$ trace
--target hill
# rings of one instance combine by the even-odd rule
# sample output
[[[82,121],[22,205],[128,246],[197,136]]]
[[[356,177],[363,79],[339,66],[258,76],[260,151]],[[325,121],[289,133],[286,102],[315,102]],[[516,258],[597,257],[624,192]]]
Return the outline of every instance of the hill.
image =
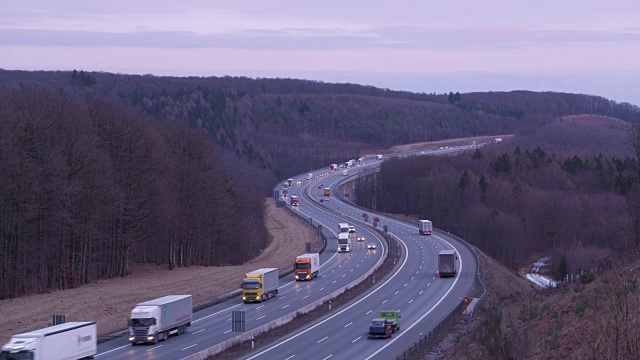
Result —
[[[526,128],[541,128],[549,118],[588,113],[617,117],[625,121],[632,120],[639,107],[624,103],[619,104],[600,97],[574,94],[529,92],[523,91],[458,94],[430,94],[396,91],[352,84],[336,84],[294,79],[253,79],[242,77],[160,77],[88,72],[0,71],[0,88],[17,89],[39,88],[65,92],[79,99],[95,97],[112,99],[156,117],[186,123],[207,132],[222,149],[231,155],[226,157],[239,176],[255,178],[266,191],[280,179],[331,163],[355,157],[366,148],[381,149],[402,144],[472,136],[517,133]]]

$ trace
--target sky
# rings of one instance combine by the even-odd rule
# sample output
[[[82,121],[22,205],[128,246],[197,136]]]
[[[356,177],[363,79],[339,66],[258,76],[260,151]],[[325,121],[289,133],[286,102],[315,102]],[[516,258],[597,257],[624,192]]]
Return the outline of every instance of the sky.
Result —
[[[466,0],[444,1],[416,0],[326,0],[314,2],[296,1],[180,0],[120,0],[98,1],[76,0],[0,0],[0,68],[27,70],[76,70],[180,76],[246,76],[254,78],[296,78],[345,83],[354,83],[398,90],[429,93],[524,90],[573,92],[603,96],[612,100],[640,105],[640,0]]]

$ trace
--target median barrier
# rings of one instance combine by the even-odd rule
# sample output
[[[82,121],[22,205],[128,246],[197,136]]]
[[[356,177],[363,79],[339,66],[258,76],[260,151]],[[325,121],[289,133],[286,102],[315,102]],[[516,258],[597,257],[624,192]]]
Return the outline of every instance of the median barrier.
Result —
[[[316,301],[304,307],[259,327],[246,332],[242,334],[194,354],[181,359],[182,360],[203,360],[209,357],[223,352],[229,348],[238,345],[270,330],[288,323],[296,317],[307,313],[311,311],[344,293],[346,291],[358,285],[370,276],[373,272],[379,268],[387,257],[389,252],[386,246],[386,241],[383,242],[384,253],[380,260],[370,269],[365,273],[347,285]],[[383,239],[383,235],[379,234]]]

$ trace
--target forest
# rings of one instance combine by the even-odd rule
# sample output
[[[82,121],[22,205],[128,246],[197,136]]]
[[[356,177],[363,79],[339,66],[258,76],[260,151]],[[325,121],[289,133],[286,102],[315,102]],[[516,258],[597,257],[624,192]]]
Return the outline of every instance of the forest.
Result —
[[[39,88],[66,93],[75,98],[106,98],[156,117],[189,123],[191,127],[204,129],[221,148],[239,176],[255,178],[266,191],[284,178],[332,163],[351,158],[368,149],[380,149],[399,144],[472,136],[513,133],[528,127],[538,127],[544,119],[584,113],[613,116],[629,122],[639,109],[634,105],[612,101],[596,96],[547,92],[540,93],[524,91],[453,94],[432,94],[397,91],[353,84],[336,84],[294,79],[254,79],[243,77],[161,77],[77,71],[0,71],[0,88],[17,89]]]
[[[434,227],[451,232],[467,240],[501,262],[515,267],[530,262],[534,254],[553,255],[555,276],[561,280],[567,272],[574,273],[595,266],[613,251],[620,252],[640,245],[640,169],[638,161],[640,146],[640,130],[637,124],[627,133],[629,142],[628,156],[622,157],[601,154],[583,155],[552,151],[541,146],[530,149],[520,147],[518,137],[500,147],[489,146],[457,156],[418,156],[384,161],[380,173],[357,180],[355,198],[359,205],[390,213],[411,214],[433,221]],[[635,130],[635,147],[630,144]],[[550,141],[547,146],[555,148]]]
[[[232,176],[219,155],[220,151],[207,134],[182,122],[162,121],[112,102],[95,99],[79,101],[68,96],[40,90],[0,92],[0,300],[49,289],[67,289],[100,278],[128,275],[131,262],[165,264],[172,268],[178,266],[239,264],[255,256],[268,244],[263,221],[263,194],[255,184]]]
[[[576,125],[575,115],[590,113],[628,125],[640,108],[590,95],[520,91],[459,94],[412,93],[352,84],[336,84],[294,79],[254,79],[243,77],[161,77],[78,71],[0,71],[0,299],[53,289],[66,289],[103,277],[126,276],[132,263],[155,263],[170,266],[238,264],[252,258],[269,243],[262,218],[262,200],[281,179],[401,144],[480,135],[517,134],[521,148],[482,150],[476,159],[467,157],[390,162],[372,183],[362,184],[359,200],[366,204],[374,198],[379,210],[421,214],[435,221],[436,227],[453,230],[504,261],[522,261],[532,252],[550,246],[566,255],[572,268],[607,251],[597,247],[606,239],[617,245],[630,224],[626,217],[604,219],[626,209],[627,199],[636,194],[637,159],[601,139],[620,132],[615,128],[588,130]],[[589,206],[584,215],[563,223],[548,214],[563,214],[580,201]],[[606,232],[596,224],[616,221],[623,227]],[[599,233],[590,233],[585,229],[568,240],[571,230],[584,225]],[[572,150],[586,141],[592,154]],[[589,181],[584,174],[600,176]],[[403,205],[398,198],[412,199]],[[556,142],[553,150],[544,145]]]

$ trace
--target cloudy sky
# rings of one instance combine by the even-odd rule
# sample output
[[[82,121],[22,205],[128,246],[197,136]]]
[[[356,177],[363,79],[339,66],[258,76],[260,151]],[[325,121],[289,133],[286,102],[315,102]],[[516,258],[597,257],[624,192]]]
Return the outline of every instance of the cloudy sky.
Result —
[[[119,0],[97,1],[75,0],[0,0],[0,69],[65,70],[77,69],[123,73],[166,75],[284,77],[365,84],[393,89],[432,93],[523,89],[587,93],[640,105],[640,0],[459,0],[451,1],[405,0],[242,1],[234,0]]]

